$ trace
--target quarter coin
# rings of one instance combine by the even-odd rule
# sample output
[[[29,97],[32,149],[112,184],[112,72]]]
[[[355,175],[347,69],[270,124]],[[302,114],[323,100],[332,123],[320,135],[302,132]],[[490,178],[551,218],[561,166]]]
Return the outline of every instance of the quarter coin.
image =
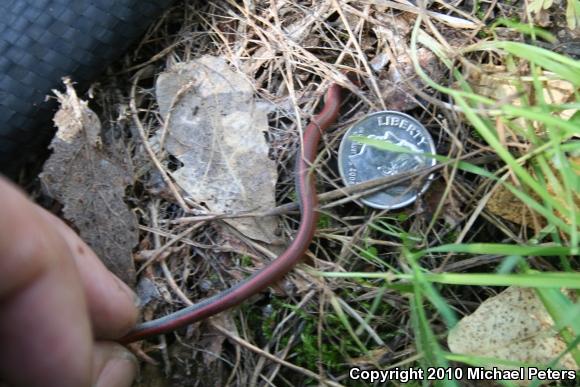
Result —
[[[404,113],[393,111],[381,111],[367,116],[352,126],[346,133],[341,142],[339,150],[339,171],[345,185],[351,185],[387,176],[392,176],[407,173],[422,168],[434,166],[437,162],[433,157],[421,156],[422,153],[436,154],[435,145],[429,132],[414,118]],[[418,195],[422,194],[428,187],[432,178],[432,174],[418,187],[411,179],[396,186],[389,187],[382,191],[368,195],[359,200],[370,207],[381,209],[397,209],[408,205],[415,201]],[[409,153],[383,150],[372,146],[355,141],[351,136],[359,136],[384,141],[399,147],[408,149]]]

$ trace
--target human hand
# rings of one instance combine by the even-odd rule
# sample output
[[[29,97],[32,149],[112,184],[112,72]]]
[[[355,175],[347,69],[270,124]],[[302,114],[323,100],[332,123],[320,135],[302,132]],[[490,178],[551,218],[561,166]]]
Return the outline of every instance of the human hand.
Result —
[[[108,271],[92,251],[75,233],[56,217],[28,200],[18,189],[0,176],[0,387],[4,381],[9,387],[82,387],[86,386],[111,387],[127,387],[131,385],[137,371],[136,359],[128,350],[112,341],[123,336],[135,325],[138,313],[135,304],[135,296],[129,287]]]

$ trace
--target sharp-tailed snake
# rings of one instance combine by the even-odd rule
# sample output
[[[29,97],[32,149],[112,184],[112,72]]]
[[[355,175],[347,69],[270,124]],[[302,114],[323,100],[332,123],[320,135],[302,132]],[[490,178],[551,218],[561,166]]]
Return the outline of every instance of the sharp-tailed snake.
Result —
[[[279,280],[295,266],[303,257],[311,242],[316,228],[317,218],[317,196],[312,165],[316,158],[318,146],[321,135],[337,118],[341,102],[341,86],[333,83],[326,93],[324,106],[321,112],[314,116],[304,131],[301,152],[298,156],[295,169],[295,188],[299,199],[301,219],[296,237],[284,252],[260,270],[234,286],[195,304],[160,318],[139,324],[119,342],[128,343],[144,339],[156,335],[169,332],[184,326],[207,318],[235,306]]]

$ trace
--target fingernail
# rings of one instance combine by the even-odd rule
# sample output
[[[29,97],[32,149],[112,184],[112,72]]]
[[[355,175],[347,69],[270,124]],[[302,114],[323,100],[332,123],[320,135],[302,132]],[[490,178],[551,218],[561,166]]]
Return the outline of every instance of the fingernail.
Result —
[[[130,387],[138,374],[138,363],[136,357],[129,351],[123,347],[119,346],[115,350],[110,357],[100,373],[95,387]]]

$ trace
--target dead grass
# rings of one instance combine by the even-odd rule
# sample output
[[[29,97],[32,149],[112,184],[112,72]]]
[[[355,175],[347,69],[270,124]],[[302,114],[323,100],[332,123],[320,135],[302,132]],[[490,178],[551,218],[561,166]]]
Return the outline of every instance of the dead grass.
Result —
[[[291,238],[296,227],[292,168],[302,129],[316,110],[327,87],[335,81],[352,91],[337,125],[325,135],[318,165],[318,191],[325,194],[322,220],[306,263],[292,272],[276,288],[227,313],[174,334],[136,346],[145,364],[140,386],[273,385],[346,385],[349,366],[376,367],[412,366],[418,357],[406,293],[386,289],[381,281],[321,278],[310,273],[308,266],[321,271],[388,271],[395,266],[401,271],[409,270],[400,253],[408,236],[419,238],[418,247],[451,242],[524,241],[528,232],[486,211],[479,202],[491,188],[490,181],[460,172],[453,163],[438,164],[436,183],[417,204],[394,213],[372,211],[353,203],[354,187],[345,201],[335,163],[339,142],[349,125],[370,112],[387,109],[406,110],[423,123],[436,140],[438,152],[454,160],[465,159],[494,168],[497,159],[482,139],[477,137],[448,98],[424,86],[413,69],[409,55],[410,32],[421,8],[405,1],[368,0],[274,1],[259,0],[206,2],[189,0],[180,2],[159,19],[136,49],[112,70],[95,91],[97,102],[112,125],[126,132],[132,140],[136,175],[132,203],[140,219],[141,240],[136,257],[140,267],[139,295],[152,298],[142,311],[145,320],[165,314],[237,282],[274,254],[247,240],[224,232],[223,218],[240,214],[213,214],[184,196],[168,175],[174,166],[167,155],[150,148],[146,139],[164,126],[151,91],[155,76],[169,66],[206,54],[222,56],[254,85],[257,97],[276,107],[270,118],[269,144],[279,172],[277,199],[280,207],[269,212],[282,215],[282,235]],[[464,1],[436,1],[424,16],[423,28],[451,53],[482,38],[485,23],[495,18],[521,12],[521,4],[506,5],[496,1],[483,2],[477,10]],[[501,257],[482,256],[460,261],[450,255],[445,259],[425,259],[423,266],[435,271],[466,271],[495,264]],[[459,314],[468,313],[493,291],[489,288],[446,289],[445,299]],[[445,85],[452,82],[449,74],[431,51],[420,49],[420,63],[433,79]],[[482,62],[496,62],[492,55],[452,58],[465,72],[476,71]],[[393,235],[384,235],[372,227],[385,218],[393,228]],[[345,71],[358,73],[365,85],[357,87],[343,75]],[[343,312],[361,339],[354,340],[340,319]],[[431,322],[436,334],[444,334],[444,325],[434,313]],[[393,183],[386,179],[381,187]]]

